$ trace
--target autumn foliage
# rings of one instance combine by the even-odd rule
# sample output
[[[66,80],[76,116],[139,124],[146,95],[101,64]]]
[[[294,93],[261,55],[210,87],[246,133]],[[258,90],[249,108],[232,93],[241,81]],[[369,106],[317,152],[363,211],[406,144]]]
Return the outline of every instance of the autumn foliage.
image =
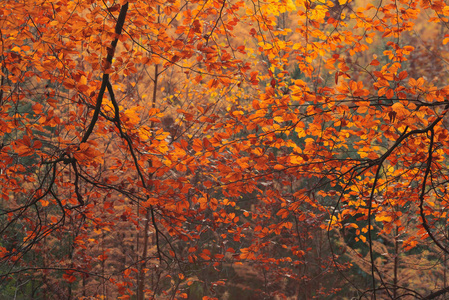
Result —
[[[359,299],[445,299],[449,293],[447,262],[449,251],[449,171],[449,136],[447,66],[449,55],[449,5],[443,1],[281,0],[196,0],[140,1],[6,0],[0,8],[0,299]]]

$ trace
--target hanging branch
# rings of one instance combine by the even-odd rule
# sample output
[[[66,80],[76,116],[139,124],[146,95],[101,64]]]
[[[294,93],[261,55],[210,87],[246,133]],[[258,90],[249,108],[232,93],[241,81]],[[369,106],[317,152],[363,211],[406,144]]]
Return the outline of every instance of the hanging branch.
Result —
[[[111,67],[116,47],[118,43],[118,39],[122,31],[126,17],[127,12],[128,8],[128,2],[121,7],[119,16],[116,24],[115,31],[116,35],[115,39],[111,42],[111,46],[107,48],[108,52],[104,66],[105,71]],[[102,83],[97,99],[94,113],[90,123],[87,130],[82,138],[81,143],[85,143],[88,139],[91,134],[99,116],[103,98],[106,89],[108,84],[110,84],[109,79],[109,74],[105,72],[103,75]]]

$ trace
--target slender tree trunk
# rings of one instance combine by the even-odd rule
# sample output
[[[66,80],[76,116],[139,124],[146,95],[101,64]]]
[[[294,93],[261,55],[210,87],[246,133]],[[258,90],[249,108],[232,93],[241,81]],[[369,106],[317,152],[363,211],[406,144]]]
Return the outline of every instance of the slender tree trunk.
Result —
[[[149,233],[150,220],[151,216],[150,213],[150,209],[147,209],[146,213],[146,217],[144,229],[144,230],[143,253],[141,258],[139,274],[137,299],[140,300],[144,300],[144,298],[145,292],[144,294],[145,286],[145,274],[146,262],[148,254],[149,240]]]
[[[396,226],[394,231],[395,233],[394,242],[395,240],[394,263],[394,271],[393,286],[394,284],[393,291],[393,298],[396,299],[397,299],[398,281],[398,274],[399,254],[399,249],[398,234],[398,230]]]
[[[447,254],[448,253],[444,252],[444,271],[443,284],[443,288],[447,288],[447,258],[448,260]],[[447,236],[449,236],[449,227],[447,231]]]
[[[84,275],[82,278],[82,296],[85,297],[86,297],[87,293],[86,292],[86,278]]]
[[[152,217],[150,208],[147,208],[146,211],[144,231],[143,237],[144,236],[142,255],[141,260],[139,263],[140,268],[139,270],[138,281],[137,300],[144,300],[145,280],[145,276],[148,252],[149,242],[149,233],[150,221]],[[152,100],[152,108],[155,108],[156,104],[157,91],[158,79],[159,74],[158,65],[155,66],[153,93]],[[154,122],[151,122],[151,130],[153,131],[154,126]]]

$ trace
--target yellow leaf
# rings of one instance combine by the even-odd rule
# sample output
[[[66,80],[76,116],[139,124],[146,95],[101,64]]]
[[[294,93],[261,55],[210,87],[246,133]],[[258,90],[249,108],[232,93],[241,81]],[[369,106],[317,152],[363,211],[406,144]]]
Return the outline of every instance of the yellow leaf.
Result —
[[[86,76],[82,75],[84,76],[81,76],[79,83],[82,85],[87,85],[87,80]]]
[[[297,9],[295,5],[292,0],[287,0],[286,7],[288,12],[289,11],[295,11]]]
[[[375,220],[379,222],[381,221],[390,222],[392,221],[392,217],[391,216],[381,215],[376,215]]]
[[[280,116],[276,116],[275,118],[274,116],[274,121],[278,122],[279,123],[285,122],[284,121],[284,119]]]

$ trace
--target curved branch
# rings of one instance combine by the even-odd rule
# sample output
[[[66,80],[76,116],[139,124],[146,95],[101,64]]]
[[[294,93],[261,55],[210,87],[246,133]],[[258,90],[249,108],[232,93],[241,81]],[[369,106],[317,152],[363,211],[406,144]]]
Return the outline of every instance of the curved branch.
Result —
[[[426,183],[428,177],[431,172],[432,156],[433,152],[434,136],[434,130],[432,127],[430,130],[430,143],[428,153],[427,165],[422,184],[421,192],[419,197],[420,201],[419,207],[420,209],[420,215],[422,220],[422,224],[429,236],[438,247],[447,254],[449,254],[449,252],[435,237],[431,232],[431,231],[424,213],[424,199]]]
[[[429,295],[421,299],[426,300],[434,299],[448,292],[449,292],[449,287],[445,287],[447,288],[444,288],[433,293],[432,293]]]

